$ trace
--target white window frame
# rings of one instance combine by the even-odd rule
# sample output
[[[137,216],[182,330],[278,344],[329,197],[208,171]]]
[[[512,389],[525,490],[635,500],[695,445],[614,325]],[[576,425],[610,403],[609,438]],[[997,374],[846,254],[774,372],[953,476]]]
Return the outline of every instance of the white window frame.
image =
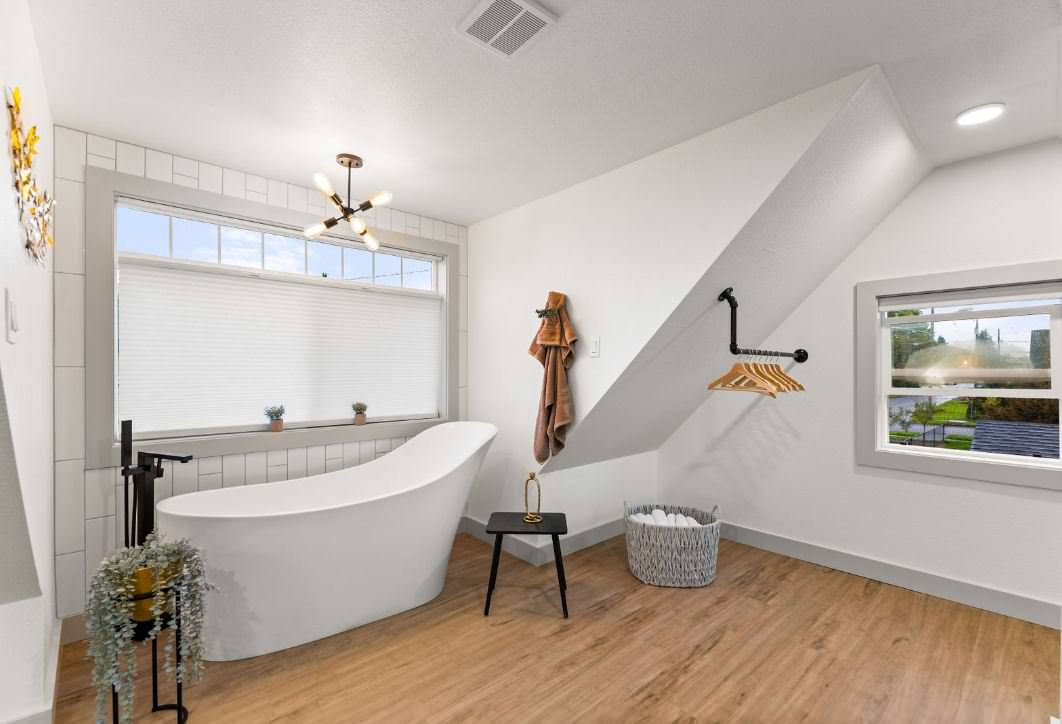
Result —
[[[889,442],[888,403],[889,395],[1035,398],[1060,400],[1062,380],[1062,309],[1056,305],[975,313],[982,318],[1044,312],[1051,314],[1052,388],[1040,390],[957,389],[948,387],[892,388],[891,327],[914,318],[885,318],[883,309],[914,306],[919,296],[949,303],[1014,300],[1049,294],[1062,288],[1062,261],[1047,262],[860,283],[856,287],[856,385],[855,396],[856,460],[858,464],[1062,491],[1062,461],[975,451],[961,451],[900,445]],[[971,318],[971,312],[932,315],[934,320]],[[930,319],[921,315],[918,322]]]
[[[343,287],[355,286],[370,291],[384,291],[435,296],[440,296],[438,278],[440,258],[436,255],[405,249],[389,247],[380,249],[379,253],[396,255],[403,259],[409,258],[432,262],[432,286],[429,291],[348,279],[343,275],[345,262],[342,254],[340,277],[323,277],[309,273],[309,242],[316,242],[373,253],[360,240],[348,238],[332,231],[311,239],[304,238],[301,230],[295,230],[261,221],[227,217],[215,212],[209,212],[143,200],[135,197],[118,195],[115,205],[169,217],[169,256],[117,251],[118,257],[135,260],[159,260],[171,268],[197,268],[201,270],[221,270],[259,278],[283,281],[341,282]],[[218,227],[218,256],[215,262],[204,262],[173,257],[173,218],[205,222]],[[262,266],[257,268],[228,264],[221,261],[222,243],[220,236],[222,227],[259,232],[263,235],[262,252]],[[304,243],[304,273],[269,270],[265,268],[264,234],[285,236]]]
[[[301,229],[317,220],[316,215],[279,208],[89,166],[86,170],[85,247],[86,295],[85,318],[86,378],[86,466],[90,468],[118,466],[119,453],[115,432],[116,409],[116,273],[119,262],[115,233],[116,208],[119,203],[187,218],[194,218],[302,238]],[[182,431],[188,436],[176,437],[168,430],[165,438],[150,440],[152,450],[188,452],[200,457],[410,436],[441,422],[457,419],[459,273],[460,255],[458,245],[373,227],[383,252],[435,261],[435,290],[426,291],[284,272],[270,271],[122,252],[128,261],[215,273],[247,275],[293,283],[365,288],[380,294],[441,296],[444,321],[443,381],[438,417],[396,420],[375,418],[368,425],[354,426],[351,420],[320,420],[292,426],[281,433],[266,432],[266,428]],[[329,243],[363,249],[358,237],[340,232],[327,235]]]

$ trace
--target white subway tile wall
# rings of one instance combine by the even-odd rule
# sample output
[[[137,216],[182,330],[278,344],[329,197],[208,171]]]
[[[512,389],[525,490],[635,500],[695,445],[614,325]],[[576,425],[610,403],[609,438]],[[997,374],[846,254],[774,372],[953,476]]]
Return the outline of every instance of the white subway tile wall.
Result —
[[[115,159],[104,157],[89,153],[87,157],[87,165],[103,168],[107,170],[115,170]]]
[[[307,448],[307,475],[315,475],[325,472],[325,446],[312,446]]]
[[[199,163],[198,168],[198,177],[199,189],[206,191],[217,193],[221,193],[222,189],[222,170],[220,167],[204,163]]]
[[[225,168],[223,171],[223,193],[226,195],[241,198],[245,198],[245,173]]]
[[[57,616],[66,617],[83,613],[88,585],[100,561],[124,543],[124,484],[116,468],[84,470],[85,413],[84,406],[84,170],[87,164],[274,206],[316,213],[327,206],[315,190],[56,125],[54,129],[54,162],[56,202],[55,306],[66,311],[55,320],[55,575]],[[165,476],[156,484],[156,499],[201,490],[295,479],[369,462],[405,443],[405,437],[276,451],[230,454],[167,465]],[[461,361],[459,399],[462,420],[466,418],[467,396],[465,368],[468,321],[467,236],[465,227],[391,208],[379,208],[363,216],[371,228],[386,229],[459,244]]]
[[[267,478],[267,456],[265,452],[248,453],[245,458],[245,484],[251,485],[266,482]]]
[[[54,273],[54,307],[57,312],[54,316],[54,365],[59,366],[69,366],[78,367],[84,365],[84,276],[80,274]]]
[[[180,175],[192,178],[198,178],[198,163],[194,160],[175,156],[173,160],[173,174]]]
[[[64,241],[60,244],[54,246],[54,268],[56,272],[84,275],[84,206],[83,183],[64,178],[58,177],[54,180],[56,197],[64,197],[64,203],[55,207],[55,237]]]
[[[152,150],[147,148],[146,157],[145,174],[147,178],[172,183],[172,155]]]
[[[108,158],[112,160],[116,158],[116,144],[115,140],[89,134],[87,137],[87,152],[94,155]]]
[[[289,479],[298,479],[307,475],[307,452],[306,448],[293,448],[287,450],[287,466]]]
[[[145,173],[145,150],[143,147],[135,146],[119,142],[117,145],[117,171],[131,175],[143,177]]]
[[[244,485],[246,481],[245,474],[245,456],[240,454],[232,454],[223,456],[222,471],[222,481],[223,487],[234,487]]]

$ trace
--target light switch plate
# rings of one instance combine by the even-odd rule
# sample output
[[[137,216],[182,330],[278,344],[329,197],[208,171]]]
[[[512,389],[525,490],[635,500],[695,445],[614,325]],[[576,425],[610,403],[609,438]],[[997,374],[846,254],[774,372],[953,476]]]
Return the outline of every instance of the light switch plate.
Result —
[[[598,336],[593,336],[590,340],[590,357],[597,358],[595,357],[600,357],[601,349],[601,338]]]
[[[15,344],[17,340],[17,336],[19,329],[17,310],[13,297],[9,288],[5,288],[5,314],[4,318],[5,334],[6,341],[10,344]]]

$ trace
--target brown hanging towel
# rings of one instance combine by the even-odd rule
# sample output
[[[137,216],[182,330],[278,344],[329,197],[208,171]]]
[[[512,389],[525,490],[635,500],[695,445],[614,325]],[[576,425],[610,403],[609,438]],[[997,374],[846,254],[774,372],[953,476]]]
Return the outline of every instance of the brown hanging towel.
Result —
[[[567,371],[574,361],[573,345],[577,338],[566,308],[566,295],[550,290],[545,309],[539,312],[542,319],[539,329],[530,346],[529,353],[543,365],[544,372],[533,442],[534,457],[541,464],[564,448],[567,428],[573,421],[573,407],[568,380]]]

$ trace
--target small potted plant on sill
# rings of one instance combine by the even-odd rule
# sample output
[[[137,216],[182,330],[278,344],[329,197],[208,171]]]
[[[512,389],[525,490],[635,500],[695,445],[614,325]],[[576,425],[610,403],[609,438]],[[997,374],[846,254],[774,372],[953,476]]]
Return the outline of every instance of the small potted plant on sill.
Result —
[[[285,413],[284,405],[280,405],[265,407],[264,413],[270,421],[270,428],[272,432],[278,432],[283,431],[284,427],[283,417]]]
[[[364,425],[366,422],[367,405],[362,402],[355,402],[352,406],[354,413],[354,425]]]

